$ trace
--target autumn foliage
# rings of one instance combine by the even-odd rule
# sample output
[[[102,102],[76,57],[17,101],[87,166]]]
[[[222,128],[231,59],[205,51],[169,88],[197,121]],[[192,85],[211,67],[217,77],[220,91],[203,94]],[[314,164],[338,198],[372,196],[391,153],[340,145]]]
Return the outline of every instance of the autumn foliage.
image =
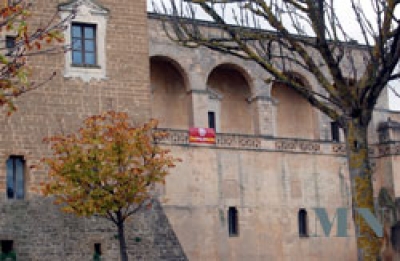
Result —
[[[15,1],[4,1],[4,4],[0,3],[0,34],[5,37],[0,37],[1,46],[6,46],[0,48],[0,107],[7,106],[9,114],[16,110],[13,99],[42,85],[46,80],[42,82],[30,82],[31,71],[28,65],[28,57],[34,57],[38,55],[45,55],[49,53],[62,52],[65,50],[63,32],[65,29],[65,22],[71,18],[74,14],[72,14],[64,20],[60,21],[55,12],[54,17],[48,19],[47,23],[34,27],[32,20],[34,18],[31,10],[33,5],[30,1],[22,0]],[[49,80],[55,73],[49,73]],[[9,36],[8,44],[6,36]]]
[[[127,114],[110,111],[103,114],[90,117],[85,120],[84,125],[77,133],[54,136],[44,140],[51,145],[54,156],[42,160],[49,168],[49,181],[43,187],[43,194],[54,196],[56,204],[61,204],[63,211],[83,216],[99,215],[111,221],[118,226],[120,239],[120,243],[125,245],[123,225],[127,218],[143,207],[149,205],[154,194],[154,186],[158,183],[164,183],[168,171],[179,160],[170,155],[168,150],[160,147],[156,141],[167,134],[156,131],[157,121],[153,120],[139,127],[134,127],[130,124]],[[124,247],[126,256],[126,245]]]

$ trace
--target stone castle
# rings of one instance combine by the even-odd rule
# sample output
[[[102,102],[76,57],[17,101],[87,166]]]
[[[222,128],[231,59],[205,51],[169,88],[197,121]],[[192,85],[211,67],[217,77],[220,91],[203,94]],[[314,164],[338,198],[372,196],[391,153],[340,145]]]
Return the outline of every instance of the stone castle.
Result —
[[[61,55],[38,57],[32,64],[35,80],[45,80],[54,69],[58,76],[43,87],[22,96],[17,100],[18,111],[9,117],[0,112],[0,243],[3,252],[12,249],[20,261],[73,261],[92,260],[94,252],[101,248],[102,260],[118,260],[118,243],[113,225],[96,217],[84,219],[61,213],[58,208],[38,194],[36,189],[47,177],[45,171],[28,168],[50,153],[49,147],[42,142],[42,138],[62,131],[77,130],[83,120],[88,116],[110,110],[127,112],[135,122],[142,122],[152,117],[160,120],[160,126],[171,135],[161,142],[183,161],[168,176],[160,198],[161,203],[139,213],[128,227],[127,235],[129,253],[131,260],[286,260],[356,260],[356,243],[351,211],[348,216],[348,237],[337,237],[335,224],[329,237],[325,237],[313,210],[317,207],[325,208],[331,218],[339,207],[351,208],[350,186],[343,135],[337,125],[312,107],[297,94],[282,84],[263,82],[268,75],[254,64],[205,49],[185,49],[168,40],[161,25],[160,15],[146,13],[146,0],[53,0],[36,0],[34,6],[35,22],[39,23],[58,11],[65,17],[77,4],[78,13],[64,34],[68,43],[73,39],[83,42],[85,47]],[[396,197],[400,196],[400,173],[396,164],[400,164],[400,113],[388,110],[387,94],[383,93],[370,127],[371,156],[375,173],[374,180],[375,192],[385,185]],[[189,143],[189,127],[213,127],[216,131],[216,144],[206,145]],[[310,75],[294,68],[293,72],[310,88],[319,88]],[[213,26],[204,22],[204,27]]]

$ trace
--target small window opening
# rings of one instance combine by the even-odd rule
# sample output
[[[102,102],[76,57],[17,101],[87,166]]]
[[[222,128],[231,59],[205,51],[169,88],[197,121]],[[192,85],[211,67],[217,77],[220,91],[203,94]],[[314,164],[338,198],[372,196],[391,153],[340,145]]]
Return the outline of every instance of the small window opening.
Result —
[[[16,37],[12,36],[7,36],[6,39],[6,48],[9,49],[13,49],[15,47],[16,41]]]
[[[16,254],[13,248],[13,241],[11,240],[1,240],[1,249],[0,260],[16,261]]]
[[[101,244],[99,243],[95,243],[94,246],[94,255],[93,260],[96,261],[100,261],[101,259],[102,252],[101,251]]]
[[[215,112],[211,111],[209,111],[208,114],[208,127],[214,129],[215,129],[216,125],[215,118]]]
[[[5,44],[6,46],[7,51],[6,55],[9,56],[11,56],[14,52],[14,51],[16,44],[16,37],[12,36],[6,36]]]
[[[332,122],[331,123],[331,135],[332,141],[336,142],[340,142],[340,130],[339,132],[340,128],[339,123],[336,121]]]
[[[300,209],[298,215],[299,236],[302,237],[307,237],[308,235],[307,215],[307,211],[304,209]]]
[[[13,241],[11,240],[2,240],[1,243],[1,250],[3,254],[8,254],[12,252],[13,250]]]
[[[236,208],[237,207],[229,207],[228,212],[228,223],[229,235],[230,237],[234,236],[238,236],[238,212]]]

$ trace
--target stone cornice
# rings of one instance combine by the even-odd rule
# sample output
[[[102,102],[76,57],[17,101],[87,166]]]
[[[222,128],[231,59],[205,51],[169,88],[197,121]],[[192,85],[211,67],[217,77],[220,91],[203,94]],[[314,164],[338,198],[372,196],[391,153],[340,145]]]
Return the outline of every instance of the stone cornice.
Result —
[[[58,5],[58,9],[61,11],[69,12],[75,10],[76,8],[77,7],[82,6],[86,6],[90,11],[93,14],[108,15],[110,11],[106,8],[99,4],[94,0],[73,0],[62,4]]]

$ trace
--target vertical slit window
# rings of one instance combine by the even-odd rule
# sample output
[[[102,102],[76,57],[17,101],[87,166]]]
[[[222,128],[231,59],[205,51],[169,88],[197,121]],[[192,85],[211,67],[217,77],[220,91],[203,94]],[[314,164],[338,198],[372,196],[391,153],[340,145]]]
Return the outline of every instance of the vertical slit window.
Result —
[[[238,212],[236,207],[229,207],[228,212],[228,225],[229,235],[230,237],[234,236],[238,236]]]
[[[340,131],[339,123],[335,121],[333,122],[331,122],[331,133],[332,141],[336,142],[340,142],[340,133],[339,129]]]
[[[71,34],[72,38],[72,64],[80,66],[94,66],[97,64],[96,53],[96,26],[88,24],[72,24]]]
[[[102,256],[101,248],[101,244],[99,243],[95,243],[94,246],[94,255],[93,260],[96,261],[101,261],[101,254]]]
[[[215,117],[215,112],[211,111],[209,111],[208,114],[208,127],[214,129],[215,129],[216,124]]]
[[[25,177],[25,162],[23,158],[24,157],[16,156],[11,156],[7,161],[6,166],[7,164],[7,197],[10,199],[23,199],[24,197]]]
[[[304,209],[300,209],[298,215],[298,222],[299,236],[302,237],[307,237],[308,235],[308,227],[307,222],[308,224],[307,217],[307,211]]]

